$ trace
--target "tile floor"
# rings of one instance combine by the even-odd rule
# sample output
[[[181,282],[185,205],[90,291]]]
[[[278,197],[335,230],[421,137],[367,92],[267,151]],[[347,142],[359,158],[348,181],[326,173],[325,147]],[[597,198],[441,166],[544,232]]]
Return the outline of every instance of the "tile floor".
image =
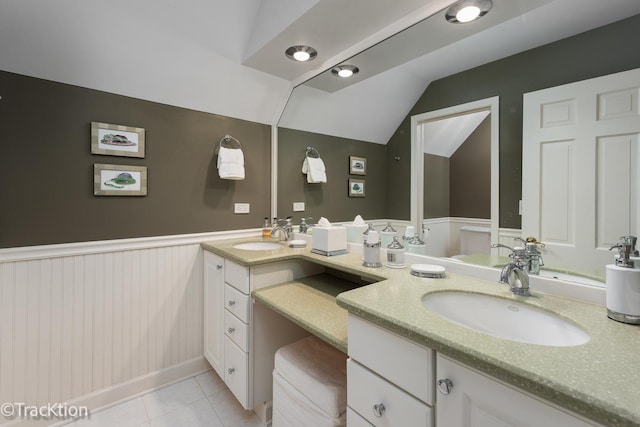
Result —
[[[261,421],[253,412],[244,410],[222,381],[212,370],[197,376],[157,390],[98,412],[92,412],[90,419],[81,419],[66,425],[65,427],[208,427],[263,427]]]

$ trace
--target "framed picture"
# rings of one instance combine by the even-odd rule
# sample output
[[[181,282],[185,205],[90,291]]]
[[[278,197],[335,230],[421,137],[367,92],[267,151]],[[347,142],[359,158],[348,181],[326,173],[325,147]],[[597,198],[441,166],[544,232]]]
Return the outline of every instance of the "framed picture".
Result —
[[[365,181],[363,180],[351,179],[348,180],[349,184],[349,191],[348,196],[351,197],[365,197]]]
[[[99,196],[147,196],[147,168],[139,166],[116,165],[102,164],[94,164],[94,195]]]
[[[349,161],[349,174],[358,175],[366,175],[366,158],[354,156],[350,156]]]
[[[91,122],[91,154],[145,158],[145,129],[97,122]]]

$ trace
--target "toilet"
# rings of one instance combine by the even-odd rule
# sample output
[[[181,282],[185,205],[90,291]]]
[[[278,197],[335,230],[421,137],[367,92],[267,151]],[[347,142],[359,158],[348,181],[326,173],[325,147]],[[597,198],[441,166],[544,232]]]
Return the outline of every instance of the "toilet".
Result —
[[[491,230],[489,227],[481,226],[464,226],[460,228],[460,249],[461,253],[452,257],[456,259],[469,255],[481,253],[489,254],[491,251]]]

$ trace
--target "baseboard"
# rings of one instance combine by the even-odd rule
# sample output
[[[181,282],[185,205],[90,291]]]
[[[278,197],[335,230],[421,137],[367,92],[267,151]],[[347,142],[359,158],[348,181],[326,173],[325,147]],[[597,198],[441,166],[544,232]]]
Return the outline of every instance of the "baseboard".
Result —
[[[96,391],[65,403],[67,407],[77,407],[86,406],[90,414],[102,410],[147,393],[166,386],[200,374],[212,369],[203,357],[198,357],[162,370],[156,371],[113,386]],[[6,427],[40,427],[51,426],[55,427],[62,426],[70,422],[70,419],[50,419],[44,420],[20,419],[1,426]]]

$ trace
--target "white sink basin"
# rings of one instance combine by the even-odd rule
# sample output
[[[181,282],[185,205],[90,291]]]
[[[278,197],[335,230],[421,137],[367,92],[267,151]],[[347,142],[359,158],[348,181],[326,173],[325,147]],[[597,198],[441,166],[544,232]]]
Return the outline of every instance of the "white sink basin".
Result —
[[[524,304],[519,303],[506,299],[482,294],[447,291],[428,294],[423,299],[423,304],[426,309],[462,326],[490,335],[514,341],[549,346],[573,346],[583,344],[590,340],[590,336],[584,331],[572,323],[546,311]]]
[[[269,250],[280,249],[283,247],[281,244],[273,242],[246,242],[244,243],[240,243],[232,246],[236,249],[247,250],[255,251],[258,250]]]

